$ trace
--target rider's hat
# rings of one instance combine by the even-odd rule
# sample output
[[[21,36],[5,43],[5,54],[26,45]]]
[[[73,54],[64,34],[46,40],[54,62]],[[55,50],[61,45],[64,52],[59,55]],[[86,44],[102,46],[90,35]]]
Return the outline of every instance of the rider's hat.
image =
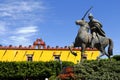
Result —
[[[92,13],[90,13],[89,12],[88,17],[93,17]]]

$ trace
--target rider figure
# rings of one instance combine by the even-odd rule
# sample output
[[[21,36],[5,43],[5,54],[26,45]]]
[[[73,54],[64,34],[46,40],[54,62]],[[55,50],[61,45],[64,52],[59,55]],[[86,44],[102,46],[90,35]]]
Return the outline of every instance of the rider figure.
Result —
[[[89,24],[92,36],[91,43],[91,48],[95,47],[94,46],[94,41],[95,35],[96,37],[98,33],[100,35],[104,37],[105,37],[105,33],[102,29],[102,25],[98,20],[94,19],[93,15],[90,13],[88,16],[89,20],[90,20],[88,24]]]

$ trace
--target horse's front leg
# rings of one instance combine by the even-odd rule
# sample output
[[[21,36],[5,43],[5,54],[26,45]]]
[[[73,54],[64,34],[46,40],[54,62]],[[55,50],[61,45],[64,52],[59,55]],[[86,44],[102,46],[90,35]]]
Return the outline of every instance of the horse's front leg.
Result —
[[[71,53],[75,56],[77,56],[77,53],[73,52],[72,48],[73,49],[74,48],[74,44],[72,44],[72,45],[68,47]]]
[[[86,45],[85,43],[82,43],[81,50],[81,57],[80,61],[82,62],[83,60],[85,51]]]

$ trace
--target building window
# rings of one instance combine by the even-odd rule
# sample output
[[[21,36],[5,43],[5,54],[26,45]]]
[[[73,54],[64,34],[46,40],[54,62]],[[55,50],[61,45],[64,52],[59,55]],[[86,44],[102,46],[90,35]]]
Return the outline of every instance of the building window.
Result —
[[[27,61],[33,61],[33,54],[27,54]]]
[[[58,52],[53,52],[54,60],[56,61],[60,61],[61,51],[60,53]]]
[[[54,60],[56,61],[60,61],[60,56],[56,56],[58,55],[54,56]]]
[[[83,59],[87,60],[87,54],[83,54]]]

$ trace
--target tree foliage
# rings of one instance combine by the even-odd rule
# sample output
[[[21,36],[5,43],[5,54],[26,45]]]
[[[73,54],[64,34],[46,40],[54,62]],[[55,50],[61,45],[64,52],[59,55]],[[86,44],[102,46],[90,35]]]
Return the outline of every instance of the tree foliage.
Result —
[[[72,66],[74,67],[74,72],[76,80],[120,80],[120,61],[118,57],[120,56],[114,57],[114,55],[111,61],[106,59],[103,59],[99,61],[93,60],[89,61],[85,61],[81,63],[77,64],[75,64],[71,62],[62,62],[62,65],[61,63],[57,61],[43,62],[0,62],[0,80],[24,80],[28,79],[37,80],[45,80],[45,78],[49,78],[49,80],[56,80],[56,77],[60,74],[61,70],[61,65],[63,69],[63,67]]]
[[[75,65],[74,71],[75,69],[76,78],[79,80],[119,80],[120,78],[119,74],[120,76],[120,61],[111,60],[113,61],[107,60],[100,60],[99,62],[97,61],[87,61],[83,63]]]
[[[120,55],[114,55],[112,58],[118,61],[120,61]]]
[[[32,79],[37,80],[35,79],[40,80],[45,80],[43,79],[48,78],[54,75],[56,76],[60,73],[61,69],[60,71],[61,68],[60,63],[56,61],[52,61],[48,62],[0,62],[0,80],[11,80],[9,79],[14,80],[21,80],[30,79],[28,78]],[[63,62],[63,66],[69,66],[74,64],[71,62]]]

